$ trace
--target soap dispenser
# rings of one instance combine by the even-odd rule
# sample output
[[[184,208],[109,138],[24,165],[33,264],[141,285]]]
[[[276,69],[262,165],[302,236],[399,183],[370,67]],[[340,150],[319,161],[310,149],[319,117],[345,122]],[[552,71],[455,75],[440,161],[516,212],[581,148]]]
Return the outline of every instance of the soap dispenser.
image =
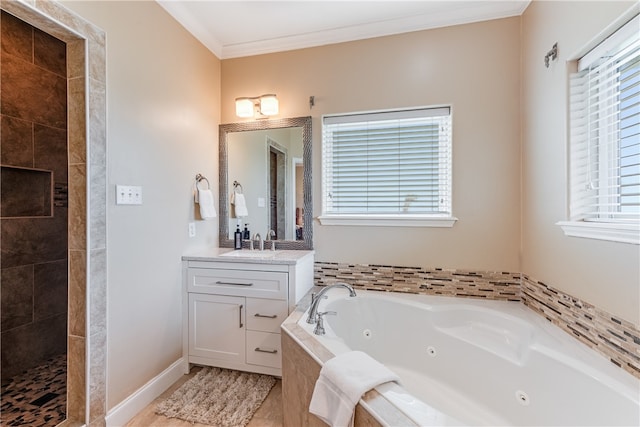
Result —
[[[240,226],[241,225],[237,224],[237,228],[235,232],[234,233],[234,250],[238,250],[242,249],[242,244],[243,236],[241,231],[240,230]]]
[[[250,233],[250,232],[247,227],[249,224],[250,223],[246,223],[244,227],[243,236],[243,237],[245,240],[249,240],[251,238]]]

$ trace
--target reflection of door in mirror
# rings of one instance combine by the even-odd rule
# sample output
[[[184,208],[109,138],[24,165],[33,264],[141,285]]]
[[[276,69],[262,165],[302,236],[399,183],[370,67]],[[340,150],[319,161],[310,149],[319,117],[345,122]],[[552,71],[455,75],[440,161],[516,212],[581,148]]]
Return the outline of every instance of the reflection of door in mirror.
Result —
[[[248,216],[241,218],[235,218],[233,206],[229,206],[228,231],[231,239],[236,228],[236,224],[240,223],[241,229],[246,222],[253,237],[258,232],[265,240],[270,230],[275,232],[273,239],[284,240],[297,240],[295,206],[303,206],[302,182],[296,184],[293,159],[302,159],[302,127],[285,128],[238,132],[232,132],[227,135],[227,162],[228,166],[227,187],[229,192],[233,192],[233,182],[237,181],[242,184],[248,212]],[[301,192],[300,196],[296,196],[296,191]]]
[[[303,240],[304,210],[304,189],[303,185],[304,177],[304,172],[303,159],[293,157],[293,168],[294,174],[292,181],[294,184],[293,194],[295,194],[294,207],[291,211],[295,213],[294,235],[296,240]]]
[[[288,219],[285,207],[285,201],[287,193],[286,171],[287,157],[286,149],[267,136],[269,168],[269,193],[268,197],[269,203],[269,234],[272,230],[271,238],[275,240],[284,238],[285,234],[285,224]]]

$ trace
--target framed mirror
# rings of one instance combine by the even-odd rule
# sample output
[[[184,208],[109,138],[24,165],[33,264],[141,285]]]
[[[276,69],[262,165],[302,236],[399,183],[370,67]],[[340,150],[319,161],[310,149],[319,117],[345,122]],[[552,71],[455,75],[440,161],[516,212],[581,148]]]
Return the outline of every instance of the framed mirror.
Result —
[[[264,241],[271,233],[271,239],[276,240],[276,249],[295,249],[300,250],[313,248],[312,233],[312,119],[308,116],[303,117],[224,124],[219,125],[219,247],[233,247],[233,234],[239,224],[241,231],[247,225],[251,238],[258,232]],[[245,206],[236,213],[237,198]]]

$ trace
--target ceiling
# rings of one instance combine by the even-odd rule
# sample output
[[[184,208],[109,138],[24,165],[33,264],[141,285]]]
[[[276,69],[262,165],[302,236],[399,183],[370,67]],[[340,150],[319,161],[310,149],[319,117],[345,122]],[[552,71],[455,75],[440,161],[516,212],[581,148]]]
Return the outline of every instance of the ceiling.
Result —
[[[197,1],[177,0],[156,0],[160,5],[220,59],[224,59],[276,52],[369,38],[519,15],[526,9],[531,0],[477,0],[465,1],[461,0],[365,1],[315,1],[311,0],[279,1],[201,0]]]

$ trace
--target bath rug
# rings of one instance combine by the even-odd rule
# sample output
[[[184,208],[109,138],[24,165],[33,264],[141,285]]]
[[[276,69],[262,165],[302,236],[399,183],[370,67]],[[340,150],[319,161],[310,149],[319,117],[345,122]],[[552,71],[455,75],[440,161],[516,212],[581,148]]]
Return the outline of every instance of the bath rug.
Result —
[[[205,424],[220,427],[245,427],[277,381],[272,376],[211,367],[204,367],[201,371],[175,391],[172,395],[158,404],[156,408],[156,414],[163,415],[170,418],[176,418],[195,423]]]

